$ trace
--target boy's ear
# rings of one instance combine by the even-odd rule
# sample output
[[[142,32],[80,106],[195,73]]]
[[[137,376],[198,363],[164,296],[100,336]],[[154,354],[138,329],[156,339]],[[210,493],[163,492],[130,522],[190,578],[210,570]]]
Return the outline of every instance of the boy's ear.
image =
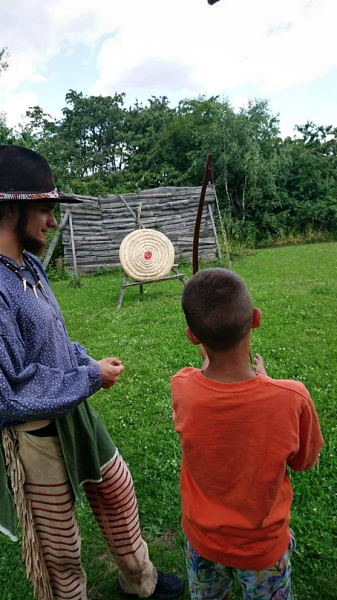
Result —
[[[201,342],[196,337],[190,329],[191,328],[186,328],[185,331],[185,333],[191,343],[195,345],[200,345]]]
[[[261,310],[258,308],[254,308],[253,311],[252,325],[251,326],[252,329],[260,327],[262,316]]]

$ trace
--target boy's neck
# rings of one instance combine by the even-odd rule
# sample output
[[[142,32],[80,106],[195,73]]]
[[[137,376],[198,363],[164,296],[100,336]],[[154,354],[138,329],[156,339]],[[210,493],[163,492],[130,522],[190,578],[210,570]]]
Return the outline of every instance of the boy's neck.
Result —
[[[206,377],[215,381],[232,383],[249,380],[255,378],[256,375],[250,364],[250,357],[249,353],[250,343],[250,336],[247,336],[239,345],[229,350],[217,352],[205,347],[209,361],[209,364],[204,368],[203,372]]]

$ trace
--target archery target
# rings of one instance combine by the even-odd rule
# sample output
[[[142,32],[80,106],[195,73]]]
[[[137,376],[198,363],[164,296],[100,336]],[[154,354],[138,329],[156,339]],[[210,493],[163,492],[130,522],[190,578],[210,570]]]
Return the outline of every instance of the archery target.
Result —
[[[171,270],[174,264],[174,260],[175,256],[173,244],[165,235],[158,231],[150,229],[138,229],[127,235],[122,242],[119,252],[120,262],[126,274],[137,281],[147,281],[156,280],[166,276]]]

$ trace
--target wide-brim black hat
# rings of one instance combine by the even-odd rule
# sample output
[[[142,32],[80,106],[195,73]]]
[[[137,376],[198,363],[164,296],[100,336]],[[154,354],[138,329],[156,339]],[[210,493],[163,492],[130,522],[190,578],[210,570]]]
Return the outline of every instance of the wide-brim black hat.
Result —
[[[36,152],[21,146],[9,145],[0,145],[0,202],[27,202],[47,200],[51,202],[70,203],[78,203],[83,201],[70,194],[60,194],[56,188],[51,169],[46,159]]]

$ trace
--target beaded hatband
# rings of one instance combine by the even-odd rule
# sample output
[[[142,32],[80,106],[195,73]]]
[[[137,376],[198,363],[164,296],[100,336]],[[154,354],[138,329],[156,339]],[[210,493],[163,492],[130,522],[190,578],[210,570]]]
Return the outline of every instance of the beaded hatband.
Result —
[[[0,200],[31,200],[56,199],[59,197],[57,187],[55,189],[49,192],[36,192],[36,193],[21,191],[12,191],[0,192]]]

